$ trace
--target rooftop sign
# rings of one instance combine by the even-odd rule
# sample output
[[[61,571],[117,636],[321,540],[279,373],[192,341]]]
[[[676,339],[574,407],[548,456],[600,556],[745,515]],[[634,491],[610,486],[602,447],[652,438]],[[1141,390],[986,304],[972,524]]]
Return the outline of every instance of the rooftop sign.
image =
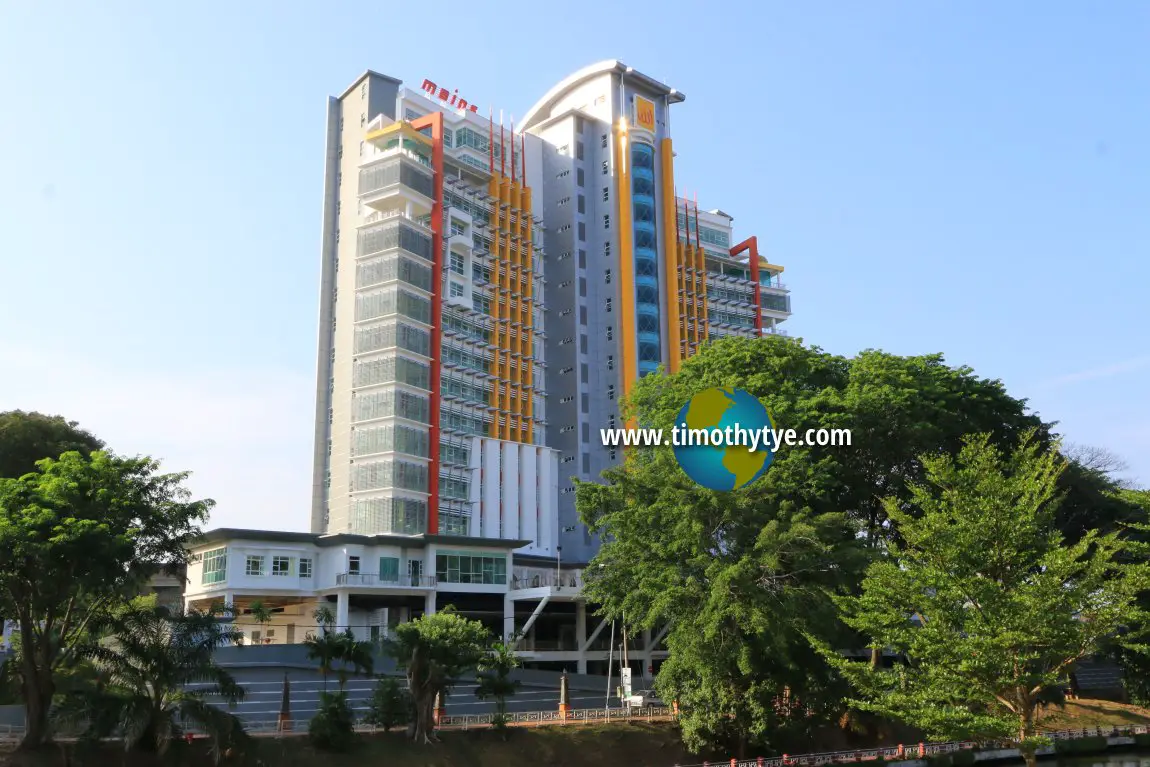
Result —
[[[458,98],[457,93],[457,89],[450,92],[445,88],[441,88],[434,82],[428,79],[424,79],[422,83],[422,90],[432,96],[437,98],[452,107],[465,111],[478,112],[477,105],[471,104],[465,99]]]

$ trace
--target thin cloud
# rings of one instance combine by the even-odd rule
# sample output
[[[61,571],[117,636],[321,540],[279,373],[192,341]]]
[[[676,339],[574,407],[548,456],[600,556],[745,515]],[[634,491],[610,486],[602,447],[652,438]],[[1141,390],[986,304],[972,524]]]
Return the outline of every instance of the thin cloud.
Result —
[[[1150,367],[1150,356],[1144,356],[1123,361],[1106,366],[1081,371],[1053,378],[1044,383],[1048,386],[1055,386],[1071,384],[1085,381],[1109,378]]]

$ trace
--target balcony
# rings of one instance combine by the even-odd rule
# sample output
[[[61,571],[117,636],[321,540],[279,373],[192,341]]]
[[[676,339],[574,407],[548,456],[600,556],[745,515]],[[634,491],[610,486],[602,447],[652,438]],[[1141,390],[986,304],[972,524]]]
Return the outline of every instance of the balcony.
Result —
[[[535,570],[525,570],[516,569],[510,581],[511,590],[519,590],[537,588],[581,589],[583,585],[582,571],[564,571],[558,575],[554,570],[543,572]]]
[[[373,573],[354,573],[345,572],[336,575],[336,586],[358,586],[389,589],[433,589],[436,585],[436,577],[431,575],[411,576],[413,575],[383,576]]]

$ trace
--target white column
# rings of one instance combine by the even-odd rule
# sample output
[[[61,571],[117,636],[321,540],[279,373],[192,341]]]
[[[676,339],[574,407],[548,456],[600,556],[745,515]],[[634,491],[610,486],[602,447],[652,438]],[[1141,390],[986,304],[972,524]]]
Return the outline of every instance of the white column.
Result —
[[[555,451],[543,450],[539,457],[537,479],[543,506],[539,514],[539,523],[538,538],[541,550],[549,554],[554,554],[557,543],[558,509],[557,461]]]
[[[587,674],[587,666],[586,653],[582,652],[582,647],[586,640],[586,603],[581,600],[576,603],[576,646],[580,651],[577,661],[577,673],[582,674]]]
[[[483,501],[482,537],[491,538],[499,538],[500,522],[500,443],[496,440],[484,440],[483,447],[483,459],[484,463],[483,476]]]
[[[413,218],[413,207],[411,202],[407,201],[405,204],[405,214],[408,219]]]
[[[520,513],[519,490],[519,444],[505,441],[502,445],[503,463],[502,477],[503,489],[503,538],[510,539],[519,539],[519,517]]]
[[[468,534],[473,537],[482,537],[481,519],[483,504],[483,464],[482,447],[483,441],[476,436],[471,442],[469,457],[469,466],[471,470],[471,482],[469,488],[470,516],[468,526]]]
[[[520,450],[519,481],[519,495],[520,523],[519,534],[521,538],[532,541],[532,548],[538,546],[538,510],[536,501],[537,475],[537,457],[538,448],[532,445],[521,445]]]
[[[430,615],[436,612],[436,591],[429,591],[425,597],[425,606],[424,613]]]
[[[337,602],[335,620],[335,630],[340,633],[349,627],[349,593],[345,590],[340,590],[337,595]]]

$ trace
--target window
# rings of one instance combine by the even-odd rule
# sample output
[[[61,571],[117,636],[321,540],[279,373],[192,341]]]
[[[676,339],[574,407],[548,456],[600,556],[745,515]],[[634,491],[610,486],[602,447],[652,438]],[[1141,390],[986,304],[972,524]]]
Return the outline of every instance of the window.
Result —
[[[250,576],[262,576],[264,573],[264,556],[248,555],[246,559],[245,575]]]
[[[581,142],[577,142],[576,147],[576,160],[584,160],[584,144]]]
[[[614,370],[614,360],[613,355],[607,355],[607,370]]]
[[[452,252],[450,255],[450,270],[458,274],[463,275],[465,272],[465,264],[464,257],[458,253]]]
[[[301,558],[299,561],[299,574],[300,578],[312,578],[313,563],[310,558]]]
[[[440,582],[501,585],[507,582],[507,563],[506,556],[485,554],[474,554],[470,552],[445,551],[436,554],[436,574]]]
[[[363,156],[364,152],[364,142],[360,140],[359,145],[359,153],[361,157]]]
[[[586,392],[581,395],[581,412],[585,414],[589,413],[589,396]]]
[[[608,241],[604,243],[604,257],[609,258],[611,255],[611,243]]]
[[[583,187],[585,182],[585,176],[583,168],[579,168],[576,172],[576,182],[579,187]]]
[[[586,224],[583,222],[578,222],[578,240],[582,242],[586,241]]]
[[[577,213],[585,213],[585,199],[584,195],[580,194],[577,199]]]
[[[367,89],[367,83],[365,82],[361,87],[361,98],[362,98],[366,97]]]
[[[349,574],[360,574],[360,563],[361,561],[359,556],[349,556],[348,561],[348,570]]]
[[[588,350],[588,338],[586,334],[580,334],[580,352],[585,355],[589,353]]]
[[[587,280],[583,277],[579,277],[579,293],[580,297],[586,297],[587,293]]]
[[[587,310],[586,306],[580,306],[580,325],[588,325],[587,318],[588,320]]]
[[[580,116],[576,116],[575,121],[575,128],[576,132],[581,134],[584,131],[585,127],[584,119]],[[586,105],[583,105],[582,109],[586,108]]]
[[[586,256],[586,250],[580,248],[579,252],[578,265],[580,269],[585,269],[587,265]]]
[[[602,196],[603,202],[609,202],[609,187],[603,187],[602,192]]]
[[[220,583],[226,580],[227,548],[219,548],[203,553],[202,584],[207,585]]]
[[[607,395],[609,400],[615,400],[615,385],[607,385]]]
[[[291,575],[291,559],[286,556],[273,556],[272,561],[272,567],[271,572],[273,576],[287,576]]]
[[[590,457],[589,453],[582,453],[582,474],[590,474]]]
[[[604,229],[610,229],[610,218],[609,214],[604,214],[603,219]]]
[[[557,153],[561,155],[565,155],[569,150],[569,146],[570,145],[566,144],[561,146],[557,149]]]
[[[605,310],[608,314],[612,311],[612,299],[608,297],[605,300]]]
[[[386,582],[398,582],[399,578],[399,559],[395,557],[380,557],[379,562],[379,580]]]
[[[463,284],[453,280],[450,283],[450,297],[455,298],[464,297],[464,289]]]
[[[605,284],[610,284],[612,278],[610,269],[606,269],[604,273],[604,278]]]
[[[605,159],[602,163],[602,175],[608,175],[609,171],[609,162]]]
[[[605,133],[601,135],[601,148],[607,148],[608,144],[608,134]]]

